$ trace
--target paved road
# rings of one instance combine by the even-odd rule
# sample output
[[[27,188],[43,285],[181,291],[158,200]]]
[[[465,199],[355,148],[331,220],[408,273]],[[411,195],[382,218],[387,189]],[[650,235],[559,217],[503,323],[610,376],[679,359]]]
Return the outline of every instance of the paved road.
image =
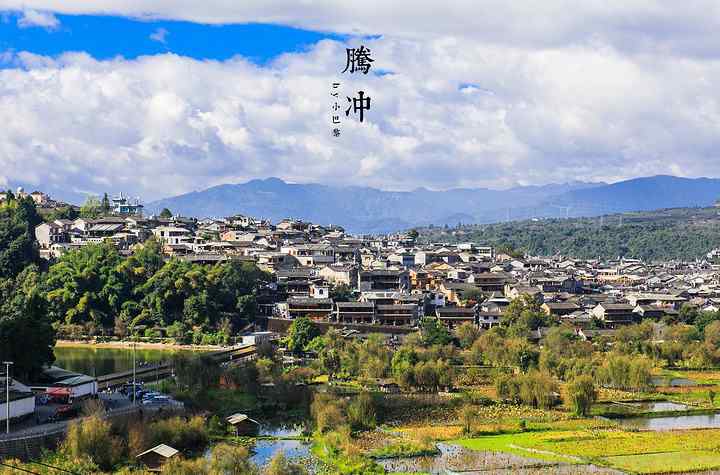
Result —
[[[4,433],[0,434],[0,442],[3,440],[47,434],[53,434],[64,431],[73,419],[54,422],[45,422],[54,412],[57,405],[37,405],[37,414],[42,422],[39,425],[37,417],[31,418],[11,426],[11,433],[8,435]],[[154,412],[160,410],[164,406],[143,406],[138,403],[138,407],[133,407],[132,401],[120,393],[100,393],[99,397],[105,406],[107,416],[114,416],[141,410],[145,412]]]

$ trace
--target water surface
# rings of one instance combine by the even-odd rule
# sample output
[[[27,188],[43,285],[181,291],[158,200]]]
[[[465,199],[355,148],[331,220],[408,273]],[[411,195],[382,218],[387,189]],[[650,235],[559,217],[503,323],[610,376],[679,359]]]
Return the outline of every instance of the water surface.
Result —
[[[67,347],[58,347],[54,349],[56,360],[54,365],[72,371],[92,376],[100,376],[133,369],[133,350],[129,348],[77,347]],[[173,356],[181,351],[172,349],[155,349],[137,348],[135,352],[137,368],[141,367],[146,364],[153,364],[158,362],[171,360]]]
[[[686,415],[661,417],[634,417],[618,419],[613,420],[621,426],[644,430],[658,431],[680,429],[720,428],[720,414],[698,414],[694,415]]]

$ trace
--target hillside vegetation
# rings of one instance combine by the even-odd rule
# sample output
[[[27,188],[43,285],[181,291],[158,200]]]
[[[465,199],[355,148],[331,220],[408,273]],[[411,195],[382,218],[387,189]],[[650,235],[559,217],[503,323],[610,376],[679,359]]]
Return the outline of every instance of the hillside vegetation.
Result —
[[[472,225],[449,228],[430,227],[418,230],[421,242],[473,242],[509,248],[535,255],[552,255],[559,254],[580,258],[616,258],[620,256],[653,260],[683,259],[690,260],[704,257],[708,251],[720,246],[720,208],[676,208],[651,211],[627,213],[590,218],[528,220],[486,225]]]

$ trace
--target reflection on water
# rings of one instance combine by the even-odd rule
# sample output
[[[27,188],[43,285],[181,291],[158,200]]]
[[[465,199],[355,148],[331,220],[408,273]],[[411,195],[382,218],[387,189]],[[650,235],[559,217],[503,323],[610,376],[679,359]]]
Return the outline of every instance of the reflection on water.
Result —
[[[656,377],[652,377],[652,384],[656,386],[686,387],[687,386],[695,386],[698,384],[696,382],[686,378],[674,378]]]
[[[659,431],[677,429],[716,428],[720,427],[720,415],[716,414],[700,414],[696,415],[688,415],[661,417],[633,417],[614,420],[622,426],[646,430]]]
[[[266,465],[278,452],[282,451],[287,458],[291,460],[301,458],[305,458],[310,456],[310,444],[306,442],[297,440],[259,440],[255,442],[254,453],[250,460],[256,465],[261,467]]]
[[[437,447],[440,451],[440,455],[430,456],[384,459],[376,461],[389,472],[406,472],[410,473],[423,472],[434,474],[445,474],[449,471],[458,471],[462,472],[501,469],[510,470],[528,465],[539,466],[550,464],[537,459],[527,458],[505,453],[469,450],[457,445],[438,443]]]
[[[94,376],[99,376],[132,369],[133,363],[133,350],[129,348],[105,348],[83,347],[56,347],[54,351],[56,359],[55,365],[68,370]],[[146,349],[136,348],[136,361],[139,368],[144,364],[170,360],[180,350],[152,349]]]
[[[259,431],[259,436],[268,436],[280,438],[288,438],[301,436],[305,427],[301,424],[284,424],[282,423],[274,425],[270,423],[263,423]]]
[[[667,401],[659,401],[657,402],[644,402],[626,403],[626,404],[635,408],[642,412],[654,412],[677,411],[683,411],[688,409],[688,406],[684,404]]]

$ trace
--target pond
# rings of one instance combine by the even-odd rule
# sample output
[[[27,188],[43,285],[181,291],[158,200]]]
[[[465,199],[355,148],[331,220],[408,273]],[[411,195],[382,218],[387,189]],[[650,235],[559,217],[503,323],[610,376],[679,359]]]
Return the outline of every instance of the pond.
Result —
[[[289,459],[295,462],[300,462],[313,473],[314,460],[310,451],[311,443],[304,440],[298,440],[292,438],[302,436],[304,427],[302,424],[282,424],[264,423],[260,428],[258,432],[258,436],[263,437],[277,437],[277,439],[256,439],[252,449],[251,462],[261,468],[267,465],[274,456],[281,452]],[[213,447],[209,447],[206,452],[206,456],[210,456]]]
[[[554,463],[544,462],[537,459],[522,457],[510,454],[497,452],[473,451],[454,444],[438,443],[437,447],[441,454],[434,456],[427,456],[381,459],[375,461],[389,472],[402,472],[413,473],[420,472],[434,474],[445,474],[455,472],[498,470],[513,470],[528,466],[536,467],[546,465],[555,465]]]
[[[471,450],[458,445],[446,443],[438,443],[437,447],[441,454],[434,456],[429,456],[383,459],[375,460],[389,473],[428,473],[434,475],[458,475],[462,474],[475,475],[494,473],[540,474],[569,475],[587,474],[608,475],[622,475],[615,470],[588,464],[579,464],[568,462],[553,462],[502,452]]]
[[[267,465],[270,461],[278,452],[282,452],[290,460],[302,459],[310,457],[310,443],[297,440],[257,440],[254,447],[252,456],[250,459],[254,464],[260,467]]]
[[[601,416],[611,417],[640,416],[641,414],[665,412],[676,411],[686,411],[690,408],[685,404],[668,401],[644,401],[642,402],[606,402],[596,403],[593,407],[593,414]]]
[[[668,401],[656,401],[654,402],[637,402],[625,403],[641,412],[657,412],[680,411],[685,411],[689,407],[685,404]]]
[[[652,384],[655,386],[685,387],[692,386],[696,386],[697,382],[691,380],[686,378],[680,377],[671,378],[659,377],[652,377]]]
[[[129,348],[78,347],[68,346],[54,348],[56,358],[55,365],[68,370],[92,376],[100,376],[117,372],[132,370],[133,362],[133,350]],[[136,363],[139,368],[145,364],[169,360],[181,350],[136,348]]]
[[[623,427],[645,430],[658,431],[680,429],[720,428],[720,414],[695,414],[693,415],[665,416],[653,417],[632,417],[613,420]]]

